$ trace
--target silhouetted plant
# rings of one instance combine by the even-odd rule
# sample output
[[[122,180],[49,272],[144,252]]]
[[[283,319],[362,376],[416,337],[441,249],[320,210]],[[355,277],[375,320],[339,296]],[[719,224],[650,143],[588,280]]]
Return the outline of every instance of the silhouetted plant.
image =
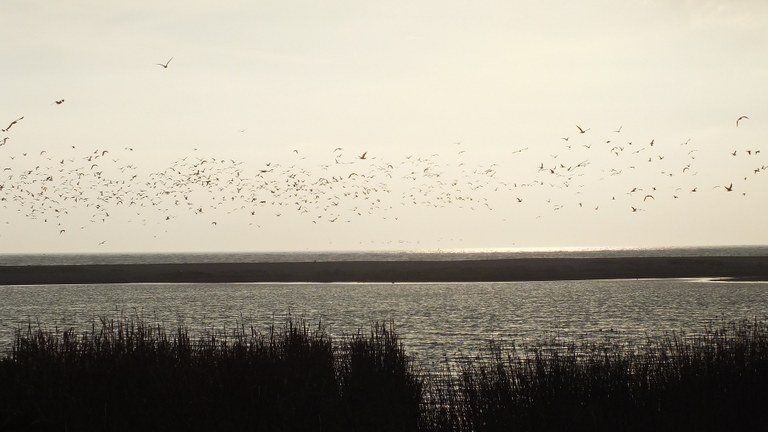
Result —
[[[640,430],[759,430],[768,422],[768,324],[761,321],[721,323],[695,335],[673,333],[650,338],[642,345],[564,344],[560,341],[503,348],[495,344],[472,359],[432,371],[416,371],[392,325],[374,324],[368,333],[359,332],[334,345],[319,325],[314,331],[304,321],[287,321],[282,328],[273,327],[264,335],[243,325],[224,333],[208,331],[193,339],[185,326],[173,331],[135,319],[122,318],[94,323],[90,331],[78,334],[71,329],[49,331],[30,325],[17,331],[11,352],[0,360],[0,430],[170,430],[365,431]]]

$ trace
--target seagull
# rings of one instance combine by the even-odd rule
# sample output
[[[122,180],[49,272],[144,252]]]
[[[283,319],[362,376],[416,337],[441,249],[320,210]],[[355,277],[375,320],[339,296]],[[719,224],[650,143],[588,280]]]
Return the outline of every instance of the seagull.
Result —
[[[366,159],[367,151],[365,152],[360,156],[358,158],[362,160]]]
[[[4,129],[0,129],[0,131],[5,132],[6,132],[14,125],[19,121],[25,118],[23,116],[13,121]]]
[[[620,133],[623,126],[619,126],[620,127],[616,130],[612,132],[619,133]]]
[[[740,116],[736,121],[736,125],[738,128],[739,124],[739,120],[740,121],[744,119],[748,119],[750,118],[744,115]]]
[[[578,131],[582,134],[583,134],[590,130],[592,128],[583,129],[578,125],[575,126],[580,130]]]
[[[166,70],[169,64],[173,58],[172,56],[165,64],[157,63],[156,64],[156,65],[161,66]]]
[[[66,99],[60,99],[62,100],[57,100],[53,102],[58,105],[62,104],[65,100]]]

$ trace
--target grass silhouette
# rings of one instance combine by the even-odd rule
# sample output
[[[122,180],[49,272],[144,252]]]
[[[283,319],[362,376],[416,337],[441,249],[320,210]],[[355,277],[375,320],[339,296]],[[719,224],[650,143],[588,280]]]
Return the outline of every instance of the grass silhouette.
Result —
[[[768,401],[768,325],[760,320],[720,323],[694,335],[674,333],[650,337],[644,345],[564,344],[558,341],[503,348],[497,345],[465,362],[436,371],[418,371],[391,324],[373,324],[370,330],[332,340],[320,327],[292,320],[263,334],[243,325],[226,333],[207,332],[193,339],[188,328],[180,326],[172,331],[137,319],[122,318],[94,323],[89,332],[46,330],[30,325],[17,331],[12,351],[0,360],[0,430],[161,430],[346,431],[671,430],[732,430],[761,429],[768,420],[764,407]]]

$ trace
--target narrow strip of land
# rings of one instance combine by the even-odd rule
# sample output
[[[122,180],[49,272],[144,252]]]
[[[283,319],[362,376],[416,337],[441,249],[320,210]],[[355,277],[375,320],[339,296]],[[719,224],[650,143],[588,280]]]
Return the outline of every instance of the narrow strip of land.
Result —
[[[177,264],[50,265],[42,266],[0,266],[0,285],[122,283],[241,282],[468,282],[656,278],[694,278],[698,277],[731,278],[738,280],[768,280],[768,257],[642,257],[620,258],[531,258],[460,261],[350,261],[328,262],[252,263]]]

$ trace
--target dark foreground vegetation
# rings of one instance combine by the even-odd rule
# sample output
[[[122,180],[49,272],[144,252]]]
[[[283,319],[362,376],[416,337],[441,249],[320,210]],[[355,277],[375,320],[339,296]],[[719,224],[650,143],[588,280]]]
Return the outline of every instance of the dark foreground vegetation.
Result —
[[[48,331],[31,326],[18,332],[11,353],[0,360],[0,430],[113,431],[160,430],[164,431],[225,430],[279,431],[386,431],[639,430],[766,430],[768,409],[768,324],[760,321],[721,324],[695,336],[672,334],[652,338],[642,346],[573,345],[545,344],[521,348],[493,348],[471,360],[438,371],[418,371],[390,325],[375,325],[370,331],[333,341],[321,330],[293,321],[264,335],[244,326],[226,334],[208,333],[194,339],[184,326],[172,331],[136,320],[103,321],[86,333]]]

